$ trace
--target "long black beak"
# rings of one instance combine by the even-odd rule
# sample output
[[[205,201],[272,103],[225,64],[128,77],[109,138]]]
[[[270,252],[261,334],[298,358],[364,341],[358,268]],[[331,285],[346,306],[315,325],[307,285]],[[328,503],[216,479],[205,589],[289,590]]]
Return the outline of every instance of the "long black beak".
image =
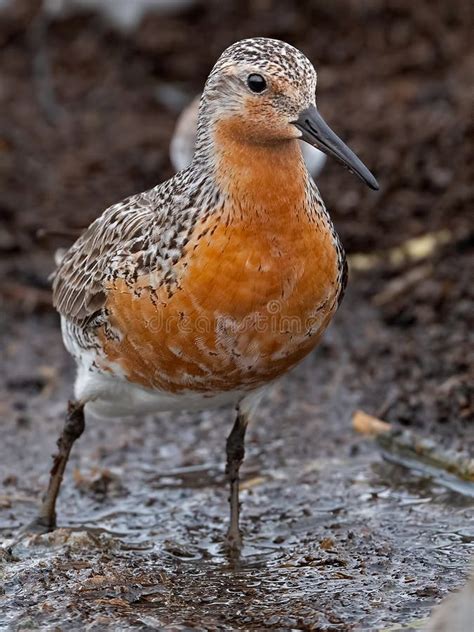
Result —
[[[326,123],[314,105],[310,105],[312,106],[301,112],[300,116],[293,123],[302,133],[301,139],[324,152],[335,157],[351,171],[367,184],[371,189],[378,190],[379,186],[377,180],[362,162],[354,153],[331,129]]]

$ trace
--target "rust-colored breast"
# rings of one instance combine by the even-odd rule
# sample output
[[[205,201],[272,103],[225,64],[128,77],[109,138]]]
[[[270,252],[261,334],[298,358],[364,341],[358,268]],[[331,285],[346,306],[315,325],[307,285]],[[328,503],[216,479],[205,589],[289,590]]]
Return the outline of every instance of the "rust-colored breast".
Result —
[[[118,338],[106,336],[105,329],[99,332],[103,348],[108,359],[120,365],[128,379],[141,385],[173,392],[188,389],[199,391],[216,391],[253,387],[277,377],[294,365],[313,348],[329,321],[335,308],[337,268],[336,255],[330,234],[298,225],[280,235],[271,236],[248,230],[244,223],[227,225],[219,223],[212,236],[190,241],[180,265],[179,284],[170,294],[165,286],[150,292],[150,277],[139,277],[133,289],[119,279],[109,288],[107,304],[112,328],[118,332]],[[196,226],[196,234],[202,232],[202,227]]]
[[[277,168],[260,174],[254,167],[255,186],[264,187],[266,194],[265,205],[253,207],[230,203],[221,214],[210,214],[206,220],[198,223],[176,267],[177,283],[171,287],[161,286],[152,291],[152,277],[139,277],[133,287],[118,279],[108,289],[107,306],[112,331],[118,332],[118,336],[110,336],[104,328],[98,332],[107,360],[119,364],[128,379],[147,387],[173,392],[187,391],[212,392],[254,388],[277,377],[293,366],[315,346],[336,308],[338,269],[337,253],[328,223],[322,217],[310,219],[304,207],[304,191],[296,180],[285,174],[283,190],[282,177]],[[249,191],[250,183],[239,183]],[[261,189],[254,195],[262,197]]]

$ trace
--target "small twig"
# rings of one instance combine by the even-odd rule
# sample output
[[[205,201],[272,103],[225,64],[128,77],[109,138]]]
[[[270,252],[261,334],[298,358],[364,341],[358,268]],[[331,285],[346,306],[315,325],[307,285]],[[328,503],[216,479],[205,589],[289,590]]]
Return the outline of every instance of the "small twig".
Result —
[[[348,256],[349,264],[352,270],[364,271],[372,269],[385,262],[389,262],[392,266],[398,266],[412,262],[416,262],[433,256],[441,247],[454,241],[457,237],[450,230],[441,230],[407,240],[400,245],[384,252],[362,253],[353,253]]]
[[[474,482],[474,460],[469,455],[444,448],[431,439],[421,437],[410,431],[394,428],[388,423],[358,410],[353,417],[353,427],[363,434],[374,436],[378,444],[387,452],[417,461],[452,474],[465,481]]]
[[[375,436],[391,431],[391,424],[369,415],[362,411],[356,411],[353,416],[352,423],[355,430],[363,435]]]
[[[420,283],[430,276],[433,271],[432,265],[428,264],[423,264],[410,269],[403,274],[395,278],[386,284],[382,291],[378,293],[373,297],[373,301],[376,306],[382,307],[403,296],[405,293],[410,291]]]

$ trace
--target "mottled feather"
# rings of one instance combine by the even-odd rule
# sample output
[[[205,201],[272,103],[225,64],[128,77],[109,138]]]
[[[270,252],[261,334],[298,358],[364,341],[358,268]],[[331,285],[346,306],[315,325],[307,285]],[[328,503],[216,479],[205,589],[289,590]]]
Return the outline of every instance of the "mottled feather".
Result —
[[[210,74],[201,99],[196,149],[192,163],[168,181],[108,208],[61,258],[53,282],[53,301],[62,318],[64,342],[78,363],[77,398],[111,401],[118,396],[110,383],[111,377],[161,394],[201,393],[204,399],[226,391],[238,394],[259,388],[288,370],[314,347],[333,315],[344,290],[346,270],[343,249],[316,187],[304,165],[296,135],[282,142],[278,137],[299,111],[313,101],[317,75],[308,60],[297,50],[282,42],[260,38],[236,43],[224,53]],[[265,72],[272,82],[272,98],[262,101],[246,94],[245,77],[249,69]],[[265,134],[260,141],[248,143],[255,131]]]
[[[193,226],[212,195],[208,195],[209,188],[206,178],[190,180],[186,170],[150,190],[128,198],[106,209],[63,256],[54,275],[53,286],[53,299],[55,307],[62,316],[76,324],[85,324],[104,307],[106,299],[105,288],[114,279],[121,277],[131,282],[139,275],[153,271],[158,284],[170,279],[174,263],[180,255]]]

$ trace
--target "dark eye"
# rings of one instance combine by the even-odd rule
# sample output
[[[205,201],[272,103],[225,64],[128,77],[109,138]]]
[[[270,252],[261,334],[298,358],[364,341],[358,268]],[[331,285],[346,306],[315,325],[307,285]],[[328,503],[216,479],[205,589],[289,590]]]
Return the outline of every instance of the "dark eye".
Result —
[[[267,88],[267,84],[263,76],[259,74],[253,73],[248,76],[247,80],[247,84],[252,92],[259,93],[263,92]]]

